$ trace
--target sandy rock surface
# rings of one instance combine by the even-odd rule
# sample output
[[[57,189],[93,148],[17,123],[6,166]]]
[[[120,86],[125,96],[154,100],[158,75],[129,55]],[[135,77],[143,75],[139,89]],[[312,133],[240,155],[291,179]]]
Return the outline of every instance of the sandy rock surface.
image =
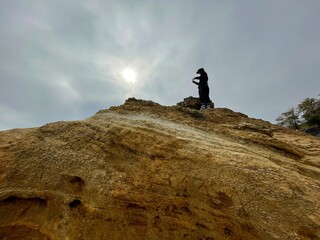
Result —
[[[177,106],[167,107],[148,101],[128,99],[124,105],[100,111],[95,115],[83,121],[61,122],[51,123],[38,128],[9,130],[0,132],[0,239],[189,239],[218,240],[222,239],[239,240],[263,239],[296,240],[320,240],[320,139],[305,134],[278,127],[262,120],[252,119],[243,114],[226,109],[209,109],[200,111]]]

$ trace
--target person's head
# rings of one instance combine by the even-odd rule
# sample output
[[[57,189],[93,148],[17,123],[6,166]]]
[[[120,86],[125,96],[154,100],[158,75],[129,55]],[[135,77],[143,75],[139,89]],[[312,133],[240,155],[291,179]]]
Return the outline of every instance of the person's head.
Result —
[[[202,68],[198,69],[196,73],[201,75],[206,72],[203,70],[205,69]]]

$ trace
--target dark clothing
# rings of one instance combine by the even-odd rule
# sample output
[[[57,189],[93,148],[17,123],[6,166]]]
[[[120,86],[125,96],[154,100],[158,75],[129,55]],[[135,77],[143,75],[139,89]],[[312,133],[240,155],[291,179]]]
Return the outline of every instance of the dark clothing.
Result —
[[[211,103],[211,101],[209,97],[209,93],[208,78],[207,74],[204,71],[200,76],[193,78],[199,80],[199,82],[196,82],[194,81],[195,84],[198,85],[199,93],[200,102],[203,104]]]
[[[199,87],[200,88],[204,87],[208,87],[208,77],[206,73],[205,72],[203,73],[199,76],[194,78],[194,79],[198,79],[199,81],[199,83],[195,82],[195,85],[196,83]]]
[[[211,103],[211,101],[209,97],[209,89],[208,85],[200,86],[200,84],[198,89],[200,101],[202,104],[206,104]]]

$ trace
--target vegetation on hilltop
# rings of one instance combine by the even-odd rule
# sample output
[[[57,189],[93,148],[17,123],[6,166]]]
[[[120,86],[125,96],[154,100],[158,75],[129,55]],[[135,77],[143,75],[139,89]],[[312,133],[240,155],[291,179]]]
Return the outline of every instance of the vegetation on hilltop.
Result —
[[[292,107],[287,111],[281,114],[276,120],[278,123],[278,125],[284,126],[292,129],[303,130],[308,131],[308,129],[316,129],[320,130],[320,99],[314,98],[305,98],[304,100],[295,107]]]

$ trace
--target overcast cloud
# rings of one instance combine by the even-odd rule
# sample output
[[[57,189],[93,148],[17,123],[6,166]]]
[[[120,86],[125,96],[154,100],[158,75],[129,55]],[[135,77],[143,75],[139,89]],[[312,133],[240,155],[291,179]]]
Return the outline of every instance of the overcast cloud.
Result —
[[[193,0],[122,0],[0,0],[0,130],[14,128],[39,126],[52,121],[83,119],[92,115],[99,110],[122,104],[125,99],[132,96],[157,102],[163,105],[174,105],[185,97],[197,95],[197,87],[191,83],[197,69],[203,67],[208,72],[211,97],[217,107],[226,107],[246,114],[252,117],[272,121],[282,112],[297,104],[306,97],[315,97],[319,94],[320,58],[320,1],[316,0]],[[129,84],[121,77],[121,72],[127,66],[137,71],[137,80],[135,84]]]

